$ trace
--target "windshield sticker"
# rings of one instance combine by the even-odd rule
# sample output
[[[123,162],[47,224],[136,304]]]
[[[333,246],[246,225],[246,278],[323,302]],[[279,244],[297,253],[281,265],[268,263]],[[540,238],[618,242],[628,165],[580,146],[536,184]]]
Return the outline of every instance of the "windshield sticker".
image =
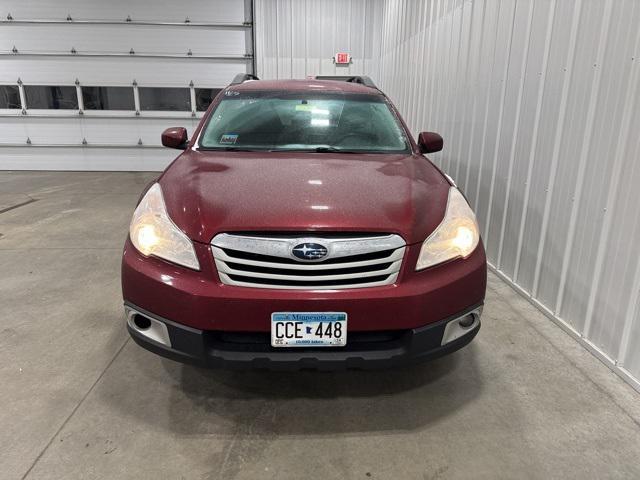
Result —
[[[298,104],[296,105],[295,106],[295,110],[298,111],[310,111],[314,110],[315,107],[313,105],[305,104]]]
[[[223,134],[220,139],[219,143],[222,144],[235,144],[238,138],[238,134]]]

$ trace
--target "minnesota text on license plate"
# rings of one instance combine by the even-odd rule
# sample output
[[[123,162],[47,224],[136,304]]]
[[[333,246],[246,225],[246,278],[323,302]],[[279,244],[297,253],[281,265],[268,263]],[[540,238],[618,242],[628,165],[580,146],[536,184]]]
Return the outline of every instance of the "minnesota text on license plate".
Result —
[[[299,347],[342,346],[346,345],[347,335],[347,314],[343,312],[274,312],[271,316],[271,343],[273,347]]]

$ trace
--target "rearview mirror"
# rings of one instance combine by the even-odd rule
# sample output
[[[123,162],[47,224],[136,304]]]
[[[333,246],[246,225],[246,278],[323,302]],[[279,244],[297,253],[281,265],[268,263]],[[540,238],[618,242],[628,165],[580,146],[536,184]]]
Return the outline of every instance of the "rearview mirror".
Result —
[[[418,144],[421,153],[432,153],[440,151],[443,149],[443,138],[439,134],[432,132],[420,132],[418,139]]]
[[[187,130],[183,127],[172,127],[165,130],[164,131],[161,136],[162,145],[166,147],[185,150],[187,146],[188,139]]]

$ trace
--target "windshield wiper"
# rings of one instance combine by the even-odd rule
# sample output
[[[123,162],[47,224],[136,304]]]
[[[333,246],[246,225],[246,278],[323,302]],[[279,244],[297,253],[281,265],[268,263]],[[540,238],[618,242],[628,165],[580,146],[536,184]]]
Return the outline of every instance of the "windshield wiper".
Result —
[[[200,147],[201,150],[210,151],[240,151],[249,152],[264,151],[266,150],[258,149],[254,149],[242,147],[228,146],[226,147]]]
[[[338,148],[330,146],[324,146],[320,147],[316,147],[316,148],[311,150],[311,151],[319,153],[336,153],[355,154],[359,154],[363,153],[363,152],[352,150]]]

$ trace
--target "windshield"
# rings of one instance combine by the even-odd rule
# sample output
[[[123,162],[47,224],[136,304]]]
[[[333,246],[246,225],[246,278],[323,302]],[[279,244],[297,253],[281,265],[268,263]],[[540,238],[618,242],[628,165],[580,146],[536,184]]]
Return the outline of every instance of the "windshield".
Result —
[[[268,92],[249,92],[227,91],[223,99],[212,114],[201,136],[200,147],[204,149],[239,150],[264,150],[295,151],[385,153],[408,152],[408,143],[397,119],[382,96],[361,94],[317,94],[305,92],[301,94],[291,94]]]

